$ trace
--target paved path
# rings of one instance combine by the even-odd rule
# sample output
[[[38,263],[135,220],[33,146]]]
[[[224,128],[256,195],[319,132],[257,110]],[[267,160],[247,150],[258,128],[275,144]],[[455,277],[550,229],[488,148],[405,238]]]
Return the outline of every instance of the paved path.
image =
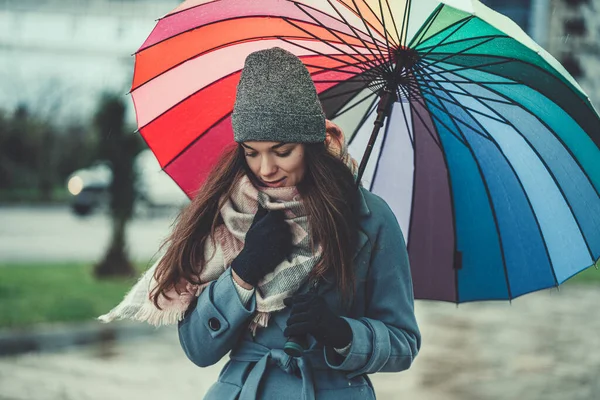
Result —
[[[75,216],[66,205],[55,207],[0,207],[0,262],[59,261],[98,261],[107,248],[111,230],[110,220],[107,215],[98,213],[84,218]],[[136,218],[130,224],[127,233],[130,254],[133,260],[147,261],[155,254],[161,242],[170,231],[170,226],[176,214],[174,209],[152,218]]]
[[[410,370],[399,374],[381,373],[372,376],[379,399],[442,400],[591,400],[600,399],[600,338],[600,287],[565,285],[560,292],[554,290],[528,295],[509,303],[475,303],[458,306],[434,302],[417,302],[417,315],[423,335],[423,345],[421,353]],[[139,400],[200,399],[217,376],[224,361],[213,367],[200,369],[187,360],[180,349],[174,328],[160,330],[155,336],[119,344],[114,347],[95,346],[53,354],[35,354],[0,359],[0,400]]]

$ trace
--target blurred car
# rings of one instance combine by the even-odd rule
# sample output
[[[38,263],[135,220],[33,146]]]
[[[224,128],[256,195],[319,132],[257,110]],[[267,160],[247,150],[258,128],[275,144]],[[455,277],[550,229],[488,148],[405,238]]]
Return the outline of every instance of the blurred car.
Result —
[[[190,201],[185,194],[177,185],[161,168],[157,160],[150,150],[144,150],[135,157],[134,164],[137,176],[136,185],[136,201],[134,210],[136,215],[151,215],[157,210],[176,207],[180,209]],[[102,212],[108,210],[109,200],[109,187],[112,181],[112,170],[106,162],[98,161],[90,167],[74,171],[67,180],[67,189],[72,194],[71,207],[74,213],[81,216],[89,215],[95,212]]]

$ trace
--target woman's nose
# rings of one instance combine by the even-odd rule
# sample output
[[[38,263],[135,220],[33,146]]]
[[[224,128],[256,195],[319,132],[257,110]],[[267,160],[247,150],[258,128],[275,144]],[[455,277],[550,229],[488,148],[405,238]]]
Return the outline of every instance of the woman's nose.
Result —
[[[277,170],[277,166],[276,165],[273,161],[271,157],[267,156],[266,157],[262,157],[260,169],[260,174],[265,177],[273,175]]]

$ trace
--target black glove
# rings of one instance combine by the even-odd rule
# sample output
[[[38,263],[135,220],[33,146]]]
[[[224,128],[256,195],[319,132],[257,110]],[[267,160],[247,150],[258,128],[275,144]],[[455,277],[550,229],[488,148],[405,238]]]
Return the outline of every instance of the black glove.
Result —
[[[324,345],[340,349],[345,347],[352,342],[352,331],[350,326],[347,321],[336,315],[331,311],[324,298],[313,292],[308,292],[310,293],[297,295],[293,297],[284,299],[284,304],[292,309],[289,317],[287,321],[287,327],[284,331],[284,335],[288,337],[293,336],[299,336],[310,334],[314,337],[316,341]]]
[[[268,273],[272,272],[290,253],[292,246],[292,237],[290,228],[284,219],[285,216],[282,210],[268,211],[260,206],[249,229],[245,237],[244,248],[232,262],[231,267],[243,281],[253,286],[257,285],[258,281]]]

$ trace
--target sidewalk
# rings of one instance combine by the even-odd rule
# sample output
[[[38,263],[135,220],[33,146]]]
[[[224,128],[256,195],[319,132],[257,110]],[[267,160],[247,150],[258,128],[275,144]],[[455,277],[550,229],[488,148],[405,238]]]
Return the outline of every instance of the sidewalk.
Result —
[[[537,400],[583,400],[600,399],[600,382],[597,377],[600,366],[600,347],[597,340],[600,327],[600,288],[589,286],[564,286],[560,292],[554,290],[528,295],[510,303],[475,303],[458,306],[434,302],[417,302],[417,316],[423,335],[423,344],[421,353],[410,370],[402,373],[380,373],[371,376],[379,399],[444,400]],[[213,367],[200,369],[186,359],[179,345],[175,327],[159,329],[154,335],[118,342],[114,345],[98,344],[54,353],[32,354],[0,358],[0,400],[135,400],[200,399],[217,377],[226,359]]]

